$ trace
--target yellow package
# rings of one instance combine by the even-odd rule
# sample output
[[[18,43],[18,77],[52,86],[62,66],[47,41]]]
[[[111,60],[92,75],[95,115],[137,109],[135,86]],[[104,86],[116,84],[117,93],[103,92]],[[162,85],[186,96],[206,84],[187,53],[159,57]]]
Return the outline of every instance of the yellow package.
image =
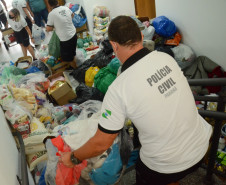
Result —
[[[94,79],[95,75],[99,72],[99,68],[97,67],[91,67],[86,71],[85,76],[85,84],[90,87],[92,87],[93,83],[94,83]]]

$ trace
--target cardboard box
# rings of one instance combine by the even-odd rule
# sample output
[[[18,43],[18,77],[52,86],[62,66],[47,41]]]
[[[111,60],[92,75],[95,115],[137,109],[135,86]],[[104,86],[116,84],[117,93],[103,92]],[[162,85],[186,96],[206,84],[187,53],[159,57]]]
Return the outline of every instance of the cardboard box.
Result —
[[[51,68],[52,74],[54,74],[62,72],[66,70],[70,65],[68,62],[62,62],[58,64]],[[61,76],[63,76],[62,74]]]
[[[76,28],[76,33],[83,32],[83,31],[87,31],[88,30],[87,25],[87,23],[84,24],[84,25],[78,28]]]
[[[67,81],[66,77],[65,79],[66,81],[63,85],[52,92],[50,94],[48,91],[48,93],[50,97],[51,98],[59,105],[64,105],[69,103],[69,100],[76,98],[76,95],[74,91],[71,87]],[[58,72],[60,73],[57,73],[47,78],[50,80],[51,80],[60,76],[63,76],[63,72]]]

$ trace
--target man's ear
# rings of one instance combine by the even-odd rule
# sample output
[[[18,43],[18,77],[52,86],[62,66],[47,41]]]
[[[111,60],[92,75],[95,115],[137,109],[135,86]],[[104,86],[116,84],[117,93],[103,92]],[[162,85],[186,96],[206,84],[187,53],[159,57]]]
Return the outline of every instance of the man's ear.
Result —
[[[110,42],[112,46],[114,51],[117,51],[118,47],[117,43],[112,41],[110,41]]]
[[[141,33],[141,39],[143,43],[144,36],[142,32]]]

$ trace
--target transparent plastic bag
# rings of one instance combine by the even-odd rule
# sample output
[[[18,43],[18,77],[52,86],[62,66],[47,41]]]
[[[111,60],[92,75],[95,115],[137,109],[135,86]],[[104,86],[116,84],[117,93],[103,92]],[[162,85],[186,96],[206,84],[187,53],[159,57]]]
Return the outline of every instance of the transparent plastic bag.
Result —
[[[11,80],[14,84],[15,83],[22,78],[22,76],[26,75],[28,73],[23,69],[21,69],[14,66],[8,66],[10,67],[5,67],[2,72],[1,80],[1,84],[8,84]]]
[[[10,91],[8,89],[7,85],[3,84],[5,85],[0,85],[0,103],[5,111],[6,109],[7,106],[12,104],[14,100],[12,95]]]
[[[51,139],[47,139],[46,143],[45,144],[47,151],[48,159],[47,163],[45,176],[45,180],[47,184],[56,185],[55,180],[57,167],[58,159],[59,158],[56,154],[58,150],[57,149],[53,144],[52,145]]]
[[[39,27],[35,24],[33,24],[32,29],[32,37],[34,38],[35,44],[36,45],[40,45],[43,39],[44,41],[45,38],[45,34],[41,27]]]
[[[78,118],[78,120],[83,120],[91,117],[92,115],[93,114],[99,112],[101,109],[102,103],[101,101],[93,100],[89,100],[85,102],[79,105],[79,106],[82,110]]]
[[[15,122],[20,122],[22,123],[26,118],[27,116],[31,121],[32,117],[32,116],[30,112],[25,108],[18,103],[19,102],[14,101],[14,102],[8,105],[5,110],[6,110],[5,115],[8,120],[13,124],[17,123]]]
[[[79,66],[83,64],[85,60],[86,56],[86,51],[85,50],[80,48],[76,48],[76,62],[77,66]]]
[[[40,48],[36,53],[37,58],[41,60],[49,55],[48,46],[47,44],[42,44],[40,47]]]
[[[96,7],[95,7],[94,11],[94,15],[100,17],[108,17],[110,12],[107,7],[103,6],[98,6]]]

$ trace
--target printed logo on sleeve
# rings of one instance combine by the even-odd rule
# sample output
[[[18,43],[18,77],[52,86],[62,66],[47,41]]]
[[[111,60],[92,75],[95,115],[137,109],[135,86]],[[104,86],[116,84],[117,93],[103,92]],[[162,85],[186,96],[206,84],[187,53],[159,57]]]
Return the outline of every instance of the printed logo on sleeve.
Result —
[[[108,119],[108,116],[111,116],[111,111],[106,109],[105,108],[106,112],[102,113],[102,117],[106,119]]]

